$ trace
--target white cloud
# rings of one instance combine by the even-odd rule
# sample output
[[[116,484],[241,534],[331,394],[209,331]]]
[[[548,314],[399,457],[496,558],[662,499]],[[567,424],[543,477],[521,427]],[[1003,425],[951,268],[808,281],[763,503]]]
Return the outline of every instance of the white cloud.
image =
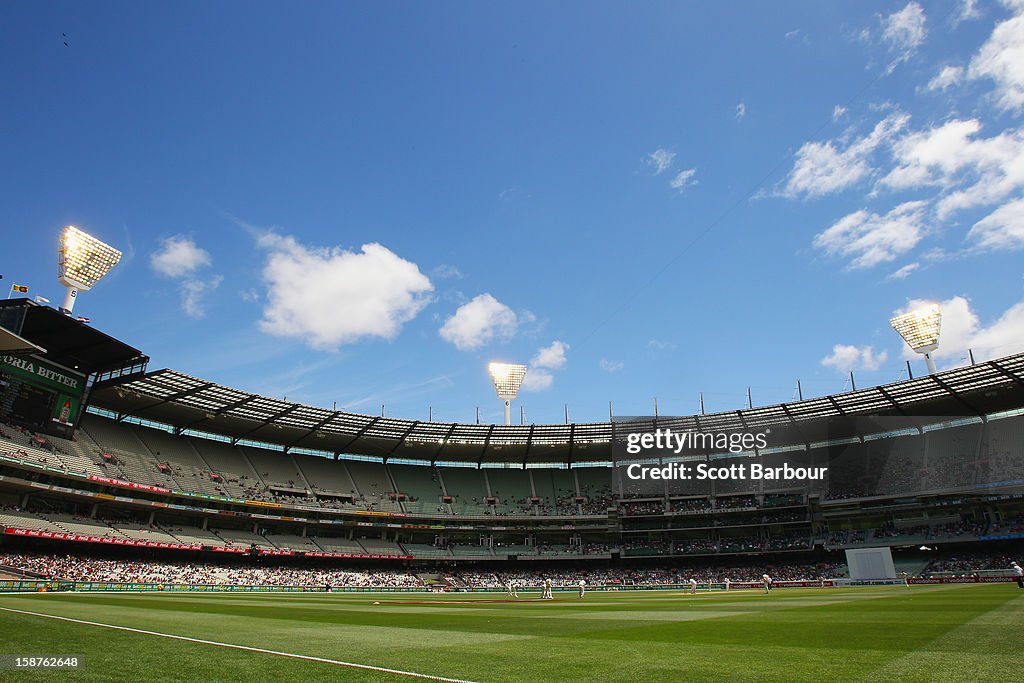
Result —
[[[656,351],[672,351],[676,349],[676,344],[668,341],[660,340],[656,338],[653,338],[648,341],[647,346],[649,348]]]
[[[531,368],[528,369],[521,388],[522,391],[530,392],[534,392],[546,390],[553,386],[554,378],[550,372],[539,368]]]
[[[973,350],[976,360],[984,360],[996,358],[1024,351],[1024,300],[1016,304],[1002,314],[992,325],[977,330],[971,339],[969,348]]]
[[[879,182],[879,186],[898,190],[933,185],[942,186],[944,193],[937,203],[936,214],[941,221],[958,210],[993,204],[1024,188],[1024,129],[1008,129],[992,138],[977,137],[982,125],[977,119],[954,120],[929,130],[908,134],[893,145],[897,166]]]
[[[454,314],[447,319],[440,329],[439,334],[445,340],[453,344],[460,350],[474,350],[482,347],[495,339],[507,339],[515,334],[519,321],[515,312],[508,306],[498,301],[490,293],[484,293],[459,307]]]
[[[927,90],[932,91],[939,90],[944,91],[950,87],[961,83],[965,74],[965,69],[960,66],[947,65],[942,68],[937,75],[930,80],[927,86]]]
[[[645,156],[644,163],[653,170],[654,175],[659,175],[670,168],[676,155],[674,152],[661,148]]]
[[[150,264],[153,270],[159,274],[170,278],[186,277],[191,275],[200,268],[211,265],[211,258],[208,252],[198,247],[190,237],[179,235],[166,238],[162,241],[159,249],[150,255]]]
[[[856,370],[875,371],[889,358],[886,350],[876,354],[872,346],[857,347],[853,345],[837,344],[833,348],[833,353],[820,361],[822,366],[831,367],[842,373],[848,373]]]
[[[955,27],[964,21],[976,19],[981,16],[981,12],[977,6],[977,0],[961,0],[960,10],[953,20],[953,26]]]
[[[440,264],[431,271],[432,276],[438,279],[463,279],[463,274],[456,266],[449,264]]]
[[[745,118],[746,112],[746,107],[744,103],[740,102],[740,103],[736,105],[735,112],[735,116],[737,120],[741,120]]]
[[[977,247],[981,249],[1024,249],[1024,199],[1017,199],[1001,206],[990,214],[975,224],[968,233],[968,239],[975,240]]]
[[[695,168],[691,168],[679,172],[670,182],[670,187],[677,190],[682,191],[688,186],[696,183],[695,179],[691,183],[691,179],[695,176],[697,172]]]
[[[998,24],[991,35],[970,63],[968,73],[971,79],[990,79],[996,83],[996,100],[1002,110],[1018,112],[1024,107],[1024,3],[1015,3],[1014,9],[1019,13],[1015,16]]]
[[[530,367],[541,368],[552,370],[557,370],[563,368],[567,361],[566,352],[569,350],[570,346],[564,342],[556,340],[550,346],[539,349],[537,353],[531,361]]]
[[[273,335],[300,338],[315,348],[330,349],[369,337],[391,339],[429,303],[433,285],[415,264],[402,258],[378,243],[363,244],[359,251],[350,251],[339,247],[325,248],[305,246],[290,236],[267,233],[259,237],[258,244],[269,252],[262,274],[267,290],[260,328]]]
[[[812,198],[843,190],[856,184],[873,172],[869,158],[877,148],[891,140],[909,122],[910,116],[898,112],[888,116],[877,124],[871,133],[850,143],[841,150],[837,141],[807,142],[796,152],[796,160],[781,194],[789,198],[803,197]]]
[[[887,67],[887,72],[891,73],[899,64],[910,59],[926,38],[927,32],[925,27],[926,19],[925,13],[920,5],[912,1],[901,10],[890,15],[882,21],[882,40],[889,45],[890,51],[897,53],[895,60]]]
[[[916,261],[905,265],[890,274],[886,279],[889,280],[902,280],[907,278],[914,272],[918,270],[920,266]]]
[[[946,361],[943,365],[947,367],[960,364],[970,348],[973,352],[976,360],[980,362],[1024,351],[1024,301],[1017,302],[1004,312],[990,325],[983,327],[977,314],[972,310],[969,300],[962,296],[955,296],[939,304],[942,315],[939,347],[932,355],[938,361]],[[895,313],[899,314],[914,310],[934,302],[922,300],[912,300],[904,307]],[[910,360],[920,358],[909,347],[903,345],[903,358]]]
[[[890,261],[909,251],[918,244],[925,234],[924,222],[926,202],[913,201],[901,204],[884,215],[874,214],[862,209],[846,216],[815,237],[813,245],[831,256],[839,255],[852,258],[848,268],[855,269],[866,268]]]
[[[847,107],[840,105],[835,105],[833,111],[832,116],[832,120],[837,123],[847,112]]]
[[[964,169],[963,180],[969,181],[965,186],[942,197],[937,204],[937,215],[941,220],[958,211],[975,207],[991,205],[1024,188],[1024,128],[1013,131],[1007,131],[993,138],[978,141],[967,146],[963,153],[971,156],[960,168]]]
[[[549,346],[540,348],[531,360],[521,390],[532,392],[545,390],[553,386],[554,380],[553,371],[562,369],[568,360],[566,354],[570,346],[564,342],[555,339]]]
[[[204,298],[219,287],[223,279],[221,276],[216,276],[208,280],[204,281],[193,279],[188,279],[181,283],[181,302],[183,311],[190,317],[198,319],[205,316],[205,303]]]
[[[621,361],[616,361],[600,358],[599,365],[600,369],[609,373],[613,373],[621,371],[624,367],[624,363]]]
[[[965,120],[953,120],[930,130],[911,133],[896,141],[893,146],[897,166],[879,181],[879,185],[895,189],[905,189],[946,182],[967,163],[979,161],[976,152],[969,152],[970,138],[980,130],[981,126],[977,119]]]

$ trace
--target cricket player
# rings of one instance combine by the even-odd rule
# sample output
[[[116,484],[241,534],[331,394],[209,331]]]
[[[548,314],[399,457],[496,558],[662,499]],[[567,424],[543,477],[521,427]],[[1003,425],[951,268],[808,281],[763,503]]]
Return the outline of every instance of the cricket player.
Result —
[[[512,579],[508,579],[506,587],[507,589],[507,594],[511,597],[518,598],[517,589],[516,583]]]
[[[725,590],[728,591],[730,590],[730,586],[731,582],[729,578],[725,576],[724,580]]]
[[[904,582],[906,588],[909,590],[910,588],[909,580],[909,576],[908,572],[904,571],[902,573],[901,571],[901,576]]]
[[[766,573],[762,575],[762,580],[766,594],[772,589],[772,578]]]
[[[690,586],[690,593],[692,594],[696,594],[697,592],[697,582],[695,578],[691,578],[689,582]]]
[[[552,582],[550,578],[544,579],[543,590],[543,594],[542,599],[549,600],[553,600],[552,589]]]
[[[1024,589],[1024,569],[1015,561],[1011,562],[1011,567],[1016,577],[1016,581],[1019,588]]]
[[[578,598],[583,600],[585,593],[585,588],[586,584],[585,580],[581,578],[578,583]]]

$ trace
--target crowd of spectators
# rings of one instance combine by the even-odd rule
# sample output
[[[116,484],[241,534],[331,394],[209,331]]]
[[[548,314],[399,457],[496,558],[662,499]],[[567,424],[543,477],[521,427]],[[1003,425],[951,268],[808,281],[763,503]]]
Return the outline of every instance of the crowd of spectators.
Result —
[[[741,495],[737,496],[725,496],[716,498],[715,503],[715,509],[724,510],[751,508],[757,507],[757,501],[754,495]]]
[[[1008,574],[1012,573],[1009,566],[1012,561],[1024,562],[1024,558],[1012,557],[1004,553],[989,553],[981,551],[967,552],[962,551],[931,560],[921,573],[923,575],[943,574],[964,576],[979,572],[990,572],[1004,570]]]
[[[582,578],[589,586],[647,586],[685,584],[692,578],[699,583],[720,583],[727,579],[732,582],[757,582],[765,572],[778,581],[813,581],[845,577],[847,573],[845,562],[794,562],[744,566],[740,565],[660,568],[580,568],[561,570],[506,571],[490,572],[465,570],[446,572],[443,577],[453,587],[504,589],[509,580],[521,587],[539,588],[542,581],[549,578],[556,587],[574,588]]]
[[[648,515],[659,515],[665,512],[664,503],[662,499],[657,500],[637,501],[623,501],[620,505],[620,513],[625,516]]]
[[[690,498],[688,499],[671,499],[669,502],[669,511],[676,513],[693,513],[708,512],[713,507],[709,498]]]
[[[288,566],[264,566],[245,564],[220,564],[212,562],[172,562],[145,560],[116,560],[67,555],[28,553],[0,553],[0,566],[16,569],[49,579],[86,582],[216,585],[372,587],[420,587],[424,585],[418,577],[408,572],[392,570],[362,570],[299,568]]]
[[[179,562],[133,559],[108,559],[85,556],[20,552],[0,553],[0,567],[12,569],[45,579],[87,582],[205,585],[220,586],[228,585],[385,588],[389,587],[426,588],[430,575],[418,576],[410,571],[387,569],[352,569],[297,567],[289,565],[269,565],[241,562]],[[538,586],[549,577],[557,587],[576,587],[581,578],[591,586],[634,586],[683,583],[693,578],[700,582],[720,582],[727,578],[734,582],[759,580],[762,573],[768,573],[778,580],[812,580],[842,577],[845,573],[845,564],[837,562],[775,562],[764,564],[654,568],[615,568],[601,567],[486,571],[473,568],[449,570],[441,574],[443,582],[454,588],[464,587],[504,589],[509,579],[521,587]]]

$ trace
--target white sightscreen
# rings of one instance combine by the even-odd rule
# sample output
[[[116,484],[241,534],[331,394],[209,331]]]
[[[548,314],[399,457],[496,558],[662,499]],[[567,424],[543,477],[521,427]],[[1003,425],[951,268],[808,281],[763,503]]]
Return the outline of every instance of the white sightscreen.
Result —
[[[879,548],[849,549],[845,551],[851,579],[856,580],[891,579],[897,577],[892,558],[890,547],[880,547]]]

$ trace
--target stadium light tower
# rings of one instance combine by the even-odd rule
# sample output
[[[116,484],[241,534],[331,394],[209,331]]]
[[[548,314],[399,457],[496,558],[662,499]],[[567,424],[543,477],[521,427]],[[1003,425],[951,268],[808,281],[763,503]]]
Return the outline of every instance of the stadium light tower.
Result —
[[[511,402],[516,396],[524,380],[527,369],[526,365],[491,362],[487,367],[497,394],[504,402],[504,425],[511,425]]]
[[[62,310],[70,316],[79,291],[87,291],[109,272],[120,260],[122,252],[69,224],[61,234],[59,248],[59,281],[67,288]]]
[[[893,317],[890,321],[892,326],[915,352],[924,355],[929,373],[934,375],[938,370],[931,355],[938,347],[941,324],[941,312],[938,304],[931,304],[905,314]]]

